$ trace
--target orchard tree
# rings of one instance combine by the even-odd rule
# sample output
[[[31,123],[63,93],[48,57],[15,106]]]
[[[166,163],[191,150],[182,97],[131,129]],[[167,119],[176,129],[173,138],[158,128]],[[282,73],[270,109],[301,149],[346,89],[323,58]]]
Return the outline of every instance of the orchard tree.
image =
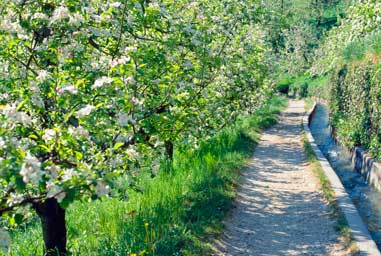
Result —
[[[263,58],[264,50],[259,22],[260,4],[255,0],[165,1],[131,0],[119,2],[102,0],[66,1],[50,0],[3,0],[0,9],[0,85],[0,214],[17,223],[24,221],[23,215],[31,207],[41,219],[46,254],[67,254],[66,239],[65,210],[73,200],[92,200],[108,195],[114,180],[121,175],[134,175],[144,168],[156,172],[162,160],[173,157],[174,147],[181,143],[196,145],[198,140],[210,136],[241,115],[253,112],[265,98],[270,89],[265,81],[266,69]],[[0,229],[1,247],[5,248],[10,237]]]

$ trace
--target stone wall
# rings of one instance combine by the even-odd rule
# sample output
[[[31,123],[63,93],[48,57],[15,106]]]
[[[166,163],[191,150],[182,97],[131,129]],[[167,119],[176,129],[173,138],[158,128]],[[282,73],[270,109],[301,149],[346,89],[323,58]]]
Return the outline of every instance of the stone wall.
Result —
[[[381,191],[381,163],[376,161],[370,154],[360,147],[356,147],[353,149],[346,149],[351,153],[352,157],[352,164],[355,170],[361,174],[371,186]],[[334,140],[339,144],[340,144],[335,134],[334,128],[330,127],[331,135]],[[312,119],[315,112],[314,108],[312,112],[308,119],[308,123]],[[326,104],[326,102],[321,100],[315,100],[321,103]]]
[[[381,190],[381,163],[375,161],[375,160],[371,155],[361,148],[359,147],[355,147],[352,153],[352,162],[353,166],[357,171],[361,173],[364,178],[366,179],[369,184],[379,190]]]

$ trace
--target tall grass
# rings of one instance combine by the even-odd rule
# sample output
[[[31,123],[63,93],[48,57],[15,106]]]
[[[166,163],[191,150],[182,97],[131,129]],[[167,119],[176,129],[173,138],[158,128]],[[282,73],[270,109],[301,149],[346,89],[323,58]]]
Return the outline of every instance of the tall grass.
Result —
[[[343,49],[342,56],[345,61],[349,62],[362,61],[366,59],[374,57],[378,57],[381,53],[381,32],[376,32],[372,34],[360,39],[355,40],[351,42]]]
[[[121,179],[121,185],[126,192],[117,199],[110,198],[102,201],[86,202],[77,202],[70,206],[67,213],[68,237],[68,246],[72,255],[177,255],[206,255],[209,249],[206,238],[219,232],[222,227],[221,220],[231,207],[235,192],[235,186],[239,178],[239,171],[251,155],[258,139],[260,131],[276,122],[276,116],[286,104],[286,100],[282,98],[274,98],[261,108],[251,117],[243,119],[223,130],[211,139],[203,142],[199,149],[176,152],[172,169],[163,167],[158,176],[152,178],[148,175],[142,175],[136,185],[142,192],[129,188],[130,179],[126,177]],[[42,255],[42,236],[38,221],[34,222],[12,234],[13,241],[10,255]]]

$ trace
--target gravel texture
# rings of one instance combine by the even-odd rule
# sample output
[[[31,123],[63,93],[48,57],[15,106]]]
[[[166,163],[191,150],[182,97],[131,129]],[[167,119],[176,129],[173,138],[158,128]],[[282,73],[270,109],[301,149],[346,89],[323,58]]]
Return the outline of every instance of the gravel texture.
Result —
[[[304,111],[304,102],[291,100],[288,108],[283,113],[278,124],[264,132],[248,167],[243,171],[241,184],[238,190],[235,207],[230,216],[225,221],[226,230],[220,238],[214,244],[214,255],[236,256],[243,255],[349,255],[343,247],[339,239],[339,235],[334,228],[336,220],[332,219],[329,213],[329,208],[322,198],[318,181],[309,167],[302,143],[302,129],[301,124]]]

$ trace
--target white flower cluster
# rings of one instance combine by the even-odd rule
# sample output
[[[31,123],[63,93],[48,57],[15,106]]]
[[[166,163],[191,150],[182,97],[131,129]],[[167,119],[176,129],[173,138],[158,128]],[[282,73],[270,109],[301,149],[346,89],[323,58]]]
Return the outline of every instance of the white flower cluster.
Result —
[[[86,105],[86,106],[76,112],[77,116],[80,117],[84,117],[90,115],[90,114],[95,107],[91,105]]]
[[[73,85],[71,84],[67,84],[69,85],[64,85],[60,88],[58,89],[58,93],[60,94],[64,94],[66,92],[70,93],[74,95],[78,93],[78,92],[77,88]]]
[[[44,135],[42,137],[43,140],[47,142],[52,140],[56,138],[57,138],[58,134],[59,135],[56,130],[52,129],[47,129],[44,131]]]
[[[92,89],[97,89],[101,87],[105,84],[111,84],[113,81],[113,79],[105,76],[102,77],[97,79],[92,86]]]
[[[56,8],[53,13],[51,20],[50,19],[51,23],[52,23],[66,19],[70,18],[70,12],[68,8],[63,6],[59,6],[61,7]]]
[[[110,4],[110,7],[117,8],[121,7],[122,5],[122,3],[117,1],[118,2],[114,2]]]
[[[28,37],[25,32],[23,28],[21,26],[17,21],[14,21],[14,18],[12,14],[10,14],[6,16],[5,15],[4,20],[1,21],[0,26],[0,30],[4,31],[4,32],[17,34],[18,38],[21,39],[27,39]]]
[[[16,105],[8,105],[0,109],[0,114],[2,114],[6,116],[13,122],[21,123],[25,125],[26,126],[30,126],[33,122],[32,118],[24,112],[18,111],[17,110]]]
[[[139,106],[143,105],[144,103],[144,99],[140,99],[140,101],[137,97],[133,96],[135,97],[132,97],[130,102],[134,105]]]
[[[86,21],[83,15],[79,13],[77,13],[71,14],[69,9],[68,8],[64,6],[60,6],[55,9],[51,18],[50,19],[50,23],[52,24],[57,23],[63,21],[67,19],[69,24],[75,26],[79,26]]]
[[[125,151],[126,155],[131,159],[129,160],[139,160],[140,158],[140,156],[135,146],[131,146]]]
[[[78,13],[76,13],[72,16],[70,16],[69,24],[76,26],[78,26],[85,22],[85,21],[84,17],[80,14]]]
[[[41,171],[41,163],[37,158],[33,156],[28,152],[23,165],[20,171],[20,174],[23,178],[24,183],[30,183],[34,185],[38,185],[38,184],[41,179],[42,174]]]
[[[43,83],[45,81],[49,78],[50,78],[50,73],[49,75],[48,71],[44,70],[40,70],[39,72],[38,70],[38,74],[36,78],[39,82]]]
[[[115,59],[111,60],[110,65],[110,67],[114,68],[115,67],[118,65],[123,65],[130,61],[130,58],[125,56],[121,56],[120,58],[113,58]]]
[[[16,205],[20,203],[21,203],[24,198],[22,195],[14,193],[10,193],[10,197],[8,198],[7,203],[11,206]]]
[[[31,17],[33,21],[34,20],[37,19],[42,20],[48,20],[49,18],[46,14],[42,13],[36,13]]]
[[[107,196],[109,192],[110,188],[109,185],[106,184],[103,180],[99,179],[97,182],[97,184],[94,189],[96,195],[99,197]]]
[[[129,115],[126,113],[119,113],[117,116],[117,122],[119,125],[124,127],[129,125],[130,124],[135,124],[136,122],[131,115]]]
[[[89,138],[89,133],[84,127],[80,126],[76,127],[69,127],[68,132],[71,135],[75,137],[80,137]]]
[[[66,194],[67,193],[63,192],[62,187],[59,186],[53,183],[48,183],[46,186],[48,192],[47,194],[47,198],[52,198],[52,197],[56,198],[59,203],[61,203],[64,198],[65,198]]]
[[[0,148],[4,148],[2,147],[6,146],[6,143],[3,137],[0,137]]]

